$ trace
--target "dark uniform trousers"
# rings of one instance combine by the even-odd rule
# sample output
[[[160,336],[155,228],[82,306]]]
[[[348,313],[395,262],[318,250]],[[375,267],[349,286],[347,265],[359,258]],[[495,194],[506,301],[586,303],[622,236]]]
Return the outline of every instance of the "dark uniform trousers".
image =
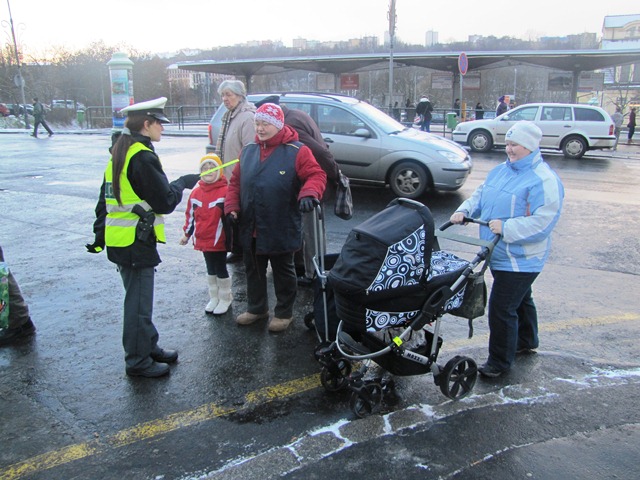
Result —
[[[125,291],[123,329],[123,345],[125,352],[126,367],[137,369],[144,369],[152,365],[151,353],[159,350],[157,345],[159,336],[157,330],[152,321],[155,267],[143,268],[132,268],[118,265],[118,269],[122,279]]]

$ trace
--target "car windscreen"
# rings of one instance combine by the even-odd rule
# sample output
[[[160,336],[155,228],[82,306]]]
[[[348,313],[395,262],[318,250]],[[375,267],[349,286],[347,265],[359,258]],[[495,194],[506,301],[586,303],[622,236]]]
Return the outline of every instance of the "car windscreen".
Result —
[[[510,121],[522,121],[520,120],[534,121],[538,110],[538,106],[532,106],[530,107],[522,107],[508,112],[500,117],[501,120]]]
[[[362,113],[362,116],[375,123],[377,127],[387,134],[395,132],[402,131],[406,128],[405,126],[377,108],[365,102],[359,102],[351,106],[356,111]]]

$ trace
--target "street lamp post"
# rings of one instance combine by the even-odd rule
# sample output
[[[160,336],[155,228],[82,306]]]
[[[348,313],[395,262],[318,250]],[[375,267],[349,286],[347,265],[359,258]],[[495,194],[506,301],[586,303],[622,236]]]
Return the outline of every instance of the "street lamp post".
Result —
[[[28,120],[26,105],[26,99],[24,89],[25,83],[24,78],[22,75],[21,65],[19,55],[15,34],[14,25],[9,0],[7,2],[9,12],[10,26],[18,72],[14,79],[14,83],[21,89],[22,107],[24,111],[24,116],[25,130],[30,128]]]

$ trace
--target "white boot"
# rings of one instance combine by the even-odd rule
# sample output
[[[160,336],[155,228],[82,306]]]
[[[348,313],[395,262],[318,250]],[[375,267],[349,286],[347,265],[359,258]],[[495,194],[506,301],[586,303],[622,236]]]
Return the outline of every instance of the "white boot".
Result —
[[[217,314],[215,315],[226,313],[231,305],[233,299],[231,290],[231,286],[232,282],[231,277],[227,278],[218,278],[219,296],[219,302],[212,313]]]
[[[219,290],[218,284],[219,280],[217,276],[213,275],[207,275],[208,288],[210,299],[208,303],[205,308],[205,313],[209,314],[213,314],[215,309],[219,302],[218,294]]]

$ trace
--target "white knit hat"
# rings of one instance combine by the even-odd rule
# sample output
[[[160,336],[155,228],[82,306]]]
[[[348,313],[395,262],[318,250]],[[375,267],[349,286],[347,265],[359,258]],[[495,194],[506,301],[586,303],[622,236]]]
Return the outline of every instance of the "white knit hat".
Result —
[[[518,121],[508,130],[505,136],[505,141],[510,141],[522,146],[530,151],[534,151],[538,149],[543,134],[540,128],[532,122],[528,121]]]

